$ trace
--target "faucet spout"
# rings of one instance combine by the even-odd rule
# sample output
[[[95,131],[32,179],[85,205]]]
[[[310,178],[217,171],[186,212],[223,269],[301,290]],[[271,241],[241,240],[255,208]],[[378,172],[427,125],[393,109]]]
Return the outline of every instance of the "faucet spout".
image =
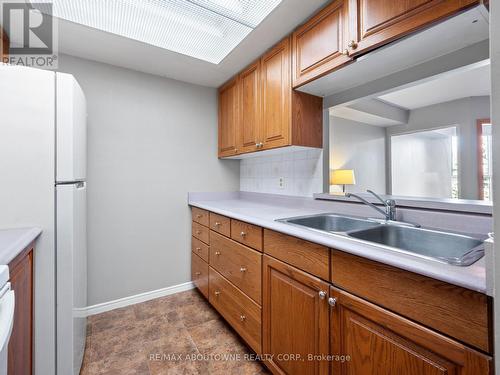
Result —
[[[385,211],[358,195],[353,193],[346,193],[345,196],[349,198],[354,197],[363,203],[369,206],[377,211],[384,216],[387,221],[392,219],[391,218],[387,211],[387,205]],[[386,205],[386,204],[383,200],[384,205]]]

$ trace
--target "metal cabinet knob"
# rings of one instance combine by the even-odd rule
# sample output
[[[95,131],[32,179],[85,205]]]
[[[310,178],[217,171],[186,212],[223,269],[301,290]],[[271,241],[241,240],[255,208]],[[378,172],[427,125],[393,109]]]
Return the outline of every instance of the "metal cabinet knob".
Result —
[[[241,272],[246,272],[247,270],[247,268],[243,266],[241,266],[240,271]]]
[[[215,255],[219,256],[220,255],[221,255],[220,251],[215,251]]]
[[[248,234],[246,232],[242,231],[240,234],[241,237],[244,237]]]
[[[201,272],[196,272],[195,274],[196,276],[200,276],[201,274]]]
[[[337,302],[337,298],[331,297],[328,300],[328,304],[333,307],[335,307]]]
[[[358,43],[356,41],[352,40],[348,43],[348,47],[352,49],[356,49],[358,47]]]
[[[217,227],[218,227],[222,224],[219,222],[215,222],[214,226],[215,225]]]
[[[196,251],[199,252],[201,251],[201,248],[200,247],[196,247]]]
[[[200,229],[199,231],[198,229],[196,232],[197,235],[200,235],[201,233]]]
[[[217,296],[219,296],[221,292],[220,291],[216,291],[213,293]]]
[[[341,51],[341,54],[344,55],[348,56],[349,54],[349,50],[347,49],[343,49],[345,50]]]
[[[259,144],[260,149],[261,148],[263,147],[263,143],[261,141]]]
[[[324,299],[326,297],[327,293],[324,291],[319,291],[319,297],[320,299]]]
[[[240,319],[242,322],[246,320],[246,316],[244,315],[240,315]]]

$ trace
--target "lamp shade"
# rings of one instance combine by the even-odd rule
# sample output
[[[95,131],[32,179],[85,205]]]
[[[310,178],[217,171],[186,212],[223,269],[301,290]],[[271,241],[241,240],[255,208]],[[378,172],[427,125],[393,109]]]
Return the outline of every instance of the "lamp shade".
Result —
[[[330,184],[333,185],[354,185],[355,183],[355,177],[354,170],[350,169],[338,169],[334,170],[331,170],[330,177]]]

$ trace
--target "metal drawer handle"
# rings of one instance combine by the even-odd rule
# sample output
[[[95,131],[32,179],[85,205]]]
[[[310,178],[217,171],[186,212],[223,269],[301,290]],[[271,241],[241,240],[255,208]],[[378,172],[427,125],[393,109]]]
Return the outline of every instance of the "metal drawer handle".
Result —
[[[240,315],[240,319],[242,322],[246,320],[246,316],[244,315]]]
[[[215,251],[215,255],[219,256],[220,255],[221,255],[220,251]]]
[[[243,266],[241,266],[240,271],[241,272],[246,272],[247,270],[247,268]]]
[[[200,276],[201,274],[201,272],[196,272],[195,274],[196,276]]]
[[[337,302],[337,298],[331,297],[328,299],[328,303],[331,307],[335,307]]]
[[[220,291],[216,291],[213,293],[217,296],[218,296],[222,293]]]
[[[247,234],[247,233],[242,231],[240,234],[241,237],[245,237]]]

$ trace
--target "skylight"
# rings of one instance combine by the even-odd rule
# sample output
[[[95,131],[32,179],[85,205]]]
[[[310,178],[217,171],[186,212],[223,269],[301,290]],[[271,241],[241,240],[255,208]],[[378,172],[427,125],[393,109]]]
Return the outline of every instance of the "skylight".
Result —
[[[56,17],[93,28],[132,39],[216,64],[220,63],[253,29],[257,27],[282,0],[77,0],[54,0],[53,12]],[[51,3],[51,0],[32,0],[33,6],[45,11],[43,3]]]

